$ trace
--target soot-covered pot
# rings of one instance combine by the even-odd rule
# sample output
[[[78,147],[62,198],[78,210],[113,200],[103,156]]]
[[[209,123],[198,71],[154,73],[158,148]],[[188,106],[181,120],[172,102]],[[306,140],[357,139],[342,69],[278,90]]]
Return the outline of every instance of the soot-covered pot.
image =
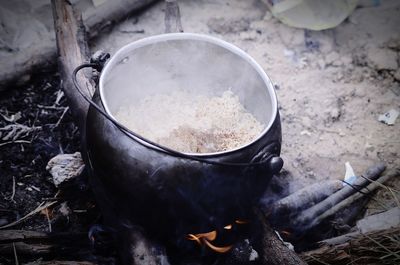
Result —
[[[87,155],[92,173],[91,181],[93,189],[105,216],[109,223],[116,226],[124,220],[129,220],[144,227],[149,232],[161,239],[183,239],[187,233],[198,233],[217,229],[238,219],[245,219],[266,188],[271,177],[281,169],[283,163],[279,156],[281,147],[281,129],[276,96],[271,82],[260,66],[246,53],[233,45],[218,39],[204,35],[185,33],[172,33],[146,38],[127,45],[118,51],[110,60],[102,71],[98,89],[93,99],[110,117],[107,118],[94,108],[90,108],[87,119]],[[163,149],[135,136],[109,120],[122,104],[136,104],[143,97],[157,93],[166,93],[180,87],[189,90],[195,95],[217,96],[229,88],[239,97],[241,104],[259,120],[266,125],[262,133],[251,142],[236,149],[222,152],[202,154],[173,154]]]

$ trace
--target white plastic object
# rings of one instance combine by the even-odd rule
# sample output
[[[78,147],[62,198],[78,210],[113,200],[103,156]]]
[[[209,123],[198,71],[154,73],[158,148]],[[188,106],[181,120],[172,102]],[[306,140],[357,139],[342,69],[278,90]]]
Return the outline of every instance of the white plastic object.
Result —
[[[282,22],[290,26],[298,28],[303,28],[313,30],[322,30],[335,27],[345,20],[353,11],[357,5],[358,0],[264,0],[273,15],[276,17]]]

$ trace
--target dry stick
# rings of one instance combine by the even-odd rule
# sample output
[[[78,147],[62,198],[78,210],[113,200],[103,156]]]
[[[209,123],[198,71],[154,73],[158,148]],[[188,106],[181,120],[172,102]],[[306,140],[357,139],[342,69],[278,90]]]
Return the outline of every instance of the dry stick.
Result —
[[[15,141],[10,141],[2,143],[0,143],[0,147],[3,146],[10,144],[16,143],[23,144],[30,144],[31,142],[32,141],[22,140],[17,140]]]
[[[77,93],[72,82],[72,73],[77,66],[89,61],[89,50],[87,42],[86,33],[82,21],[81,14],[75,11],[69,1],[65,0],[52,0],[52,6],[58,53],[59,70],[61,75],[63,90],[68,100],[71,111],[82,134],[84,131],[86,120],[86,115],[89,108],[89,105],[79,93]],[[77,77],[78,82],[87,96],[91,97],[95,90],[95,88],[90,79],[90,72],[86,71],[81,71]]]
[[[24,265],[35,265],[39,264],[42,265],[96,265],[99,263],[95,263],[86,261],[77,261],[59,260],[54,260],[50,261],[40,261],[40,263],[27,263]]]
[[[361,190],[361,193],[359,192],[356,193],[347,198],[348,199],[343,200],[337,204],[333,207],[326,211],[322,214],[315,218],[314,224],[317,224],[321,222],[327,218],[333,215],[342,209],[350,205],[354,202],[368,194],[372,192],[378,188],[381,187],[380,185],[393,177],[397,176],[400,174],[400,170],[394,170],[381,177],[377,180]]]
[[[15,176],[13,176],[13,181],[12,190],[12,194],[10,198],[10,199],[13,203],[14,201],[15,203],[14,198],[16,190],[16,185]]]
[[[19,265],[18,257],[16,248],[14,242],[13,244],[13,250],[15,262],[16,265]]]
[[[355,188],[362,188],[368,185],[369,181],[363,178],[358,178],[355,183],[351,186],[347,186],[343,188],[337,192],[333,194],[321,202],[306,210],[301,213],[292,223],[297,226],[307,227],[311,227],[319,223],[313,220],[318,217],[348,197],[357,192]],[[378,164],[378,165],[370,167],[364,175],[366,178],[376,180],[379,176],[385,169],[385,164]]]
[[[0,230],[0,256],[12,256],[15,248],[19,255],[32,257],[55,256],[61,257],[60,256],[74,257],[92,252],[91,247],[86,233],[49,233],[32,231],[18,230]]]
[[[399,257],[399,243],[394,237],[400,235],[400,227],[391,228],[391,229],[375,231],[364,234],[348,234],[348,237],[333,241],[328,244],[324,243],[320,248],[299,254],[308,264],[319,264],[323,263],[334,264],[348,264],[358,257],[360,260],[360,264],[381,264],[386,260],[387,264],[399,264],[394,262],[394,259],[400,260]],[[392,263],[387,262],[391,259]]]
[[[261,260],[263,265],[278,265],[282,264],[289,265],[307,265],[295,252],[291,250],[278,238],[276,234],[270,226],[265,216],[260,210],[256,209],[255,212],[262,225],[262,245],[263,247],[261,256]]]
[[[65,115],[69,109],[69,107],[65,107],[67,108],[64,108],[64,110],[62,114],[55,125],[54,125],[53,129],[57,128],[61,122]]]

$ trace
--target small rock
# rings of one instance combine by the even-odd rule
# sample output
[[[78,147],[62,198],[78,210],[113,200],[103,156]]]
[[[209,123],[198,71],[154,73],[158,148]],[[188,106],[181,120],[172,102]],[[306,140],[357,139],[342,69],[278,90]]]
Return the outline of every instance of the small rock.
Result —
[[[300,135],[304,135],[311,136],[311,132],[307,130],[304,130],[300,132]]]
[[[53,181],[56,187],[63,183],[68,181],[80,175],[83,171],[84,167],[84,163],[81,156],[81,152],[77,152],[73,154],[60,154],[52,158],[48,163],[46,167],[46,171],[47,169],[53,177]]]
[[[388,125],[394,125],[396,120],[399,115],[399,112],[396,110],[392,109],[387,112],[383,114],[378,117],[378,121],[382,122]]]
[[[253,40],[257,39],[258,35],[259,34],[255,31],[243,31],[242,33],[241,31],[239,35],[240,39],[245,40]]]
[[[391,50],[374,47],[368,49],[368,51],[367,56],[372,67],[376,68],[378,70],[397,70],[398,66],[397,61],[397,53]]]
[[[330,53],[326,55],[325,59],[325,63],[328,65],[332,65],[338,61],[340,57],[338,53],[336,52],[330,52]]]

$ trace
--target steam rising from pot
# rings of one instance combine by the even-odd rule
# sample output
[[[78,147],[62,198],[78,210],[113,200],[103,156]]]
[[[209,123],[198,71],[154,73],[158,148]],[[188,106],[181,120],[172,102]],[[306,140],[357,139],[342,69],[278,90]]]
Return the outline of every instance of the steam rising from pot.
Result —
[[[209,153],[230,150],[249,143],[259,135],[264,127],[258,120],[241,105],[238,96],[234,95],[232,91],[224,91],[220,97],[211,97],[194,95],[187,91],[176,90],[167,95],[158,94],[151,97],[145,97],[137,105],[121,106],[116,115],[117,119],[119,120],[133,131],[153,141],[178,151],[193,153]]]

